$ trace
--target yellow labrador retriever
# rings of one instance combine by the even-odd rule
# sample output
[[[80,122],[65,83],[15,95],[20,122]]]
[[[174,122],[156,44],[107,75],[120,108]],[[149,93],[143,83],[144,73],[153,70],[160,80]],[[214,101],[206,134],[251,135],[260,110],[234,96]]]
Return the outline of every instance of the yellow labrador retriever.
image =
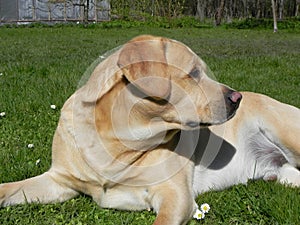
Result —
[[[102,207],[130,210],[140,210],[152,208],[158,213],[154,225],[185,224],[192,216],[196,209],[193,188],[193,180],[194,162],[192,158],[195,148],[194,144],[198,138],[199,128],[222,123],[234,116],[242,97],[240,93],[212,80],[206,75],[207,69],[203,61],[186,46],[179,42],[160,37],[140,36],[130,41],[96,67],[87,83],[70,97],[63,106],[58,126],[54,136],[52,150],[52,166],[48,171],[39,176],[17,182],[2,184],[0,188],[0,205],[5,206],[30,202],[48,203],[65,201],[81,193],[89,195]],[[194,130],[191,136],[188,130]]]

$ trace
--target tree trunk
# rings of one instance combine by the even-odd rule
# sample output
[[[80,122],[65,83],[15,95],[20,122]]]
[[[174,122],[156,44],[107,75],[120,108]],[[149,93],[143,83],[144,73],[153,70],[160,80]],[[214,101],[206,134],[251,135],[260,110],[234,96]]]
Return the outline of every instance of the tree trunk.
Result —
[[[274,27],[274,32],[277,32],[278,30],[277,26],[277,22],[276,7],[277,9],[276,5],[275,0],[271,0],[272,4],[273,17]]]
[[[247,0],[244,0],[242,1],[243,5],[243,12],[242,16],[243,18],[247,16]]]
[[[233,7],[232,9],[233,5],[233,0],[230,0],[228,4],[228,1],[227,4],[226,8],[228,9],[227,16],[227,20],[228,22],[232,22],[233,14]]]
[[[298,15],[299,8],[300,2],[300,0],[296,0],[295,14],[295,17],[299,16]]]
[[[284,4],[284,0],[279,0],[279,20],[282,20],[283,18],[283,12]]]
[[[151,15],[153,18],[154,14],[154,0],[152,0],[151,6],[152,4],[151,9]]]
[[[222,15],[224,10],[225,0],[221,0],[219,8],[218,8],[216,13],[215,16],[215,25],[218,26],[221,24],[222,16],[224,15]]]
[[[261,5],[260,0],[257,0],[256,9],[257,9],[256,14],[256,18],[260,18],[261,16]]]
[[[197,0],[197,8],[196,17],[198,17],[199,18],[201,22],[203,22],[205,18],[205,9],[206,5],[205,4],[205,0],[204,1],[202,0]]]

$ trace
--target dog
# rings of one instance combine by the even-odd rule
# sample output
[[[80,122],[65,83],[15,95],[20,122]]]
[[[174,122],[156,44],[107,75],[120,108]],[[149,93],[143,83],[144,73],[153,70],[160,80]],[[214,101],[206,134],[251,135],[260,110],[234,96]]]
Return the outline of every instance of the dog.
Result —
[[[61,202],[72,198],[81,193],[90,195],[100,207],[130,210],[153,209],[157,214],[154,224],[173,225],[187,223],[194,213],[197,206],[194,199],[193,180],[194,166],[194,153],[200,128],[221,124],[234,117],[242,98],[241,94],[209,78],[206,65],[191,49],[179,42],[165,38],[145,35],[134,38],[98,65],[85,85],[75,92],[64,104],[52,144],[52,162],[50,170],[36,177],[20,181],[0,185],[0,205],[5,206],[30,202],[45,203]]]
[[[240,106],[235,116],[230,120],[220,125],[210,127],[201,129],[201,133],[195,153],[195,170],[193,184],[193,188],[196,194],[199,194],[211,190],[222,190],[236,184],[245,183],[250,179],[276,180],[282,184],[294,187],[300,187],[300,174],[299,170],[300,162],[300,144],[298,140],[300,136],[300,109],[293,106],[282,103],[265,95],[248,92],[241,92],[243,96]]]

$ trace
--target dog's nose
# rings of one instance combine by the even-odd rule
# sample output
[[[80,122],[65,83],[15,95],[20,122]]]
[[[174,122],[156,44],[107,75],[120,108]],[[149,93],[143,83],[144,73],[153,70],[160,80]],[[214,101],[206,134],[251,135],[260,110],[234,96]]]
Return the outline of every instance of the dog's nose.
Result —
[[[235,91],[231,91],[227,94],[229,95],[227,96],[231,103],[234,104],[239,104],[240,100],[241,102],[242,97],[241,93]]]
[[[228,114],[232,114],[239,106],[240,102],[242,98],[242,97],[241,93],[240,93],[232,90],[228,90],[224,97],[226,102],[228,112],[230,113]]]
[[[233,116],[238,108],[242,98],[242,94],[233,90],[229,89],[228,88],[224,94],[224,99],[226,103],[227,118],[229,119],[230,118]]]

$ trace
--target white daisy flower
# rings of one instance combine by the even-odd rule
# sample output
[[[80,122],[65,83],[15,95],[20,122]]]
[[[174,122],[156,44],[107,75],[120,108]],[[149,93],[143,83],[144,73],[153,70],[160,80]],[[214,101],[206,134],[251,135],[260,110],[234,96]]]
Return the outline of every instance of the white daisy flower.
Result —
[[[38,158],[35,163],[36,167],[41,161],[40,158],[39,160]]]
[[[0,75],[1,76],[4,74],[1,72]]]
[[[51,107],[51,109],[55,110],[56,109],[56,105],[52,104],[54,105],[49,106]]]
[[[1,112],[0,115],[0,117],[3,117],[7,114],[5,112]]]
[[[198,220],[204,219],[205,215],[206,214],[202,211],[198,209],[196,209],[196,211],[194,215],[193,214],[193,218],[197,219]]]
[[[30,148],[34,148],[34,144],[28,144],[27,147]]]
[[[203,213],[208,213],[210,209],[210,208],[209,204],[205,203],[201,205],[200,208]]]

